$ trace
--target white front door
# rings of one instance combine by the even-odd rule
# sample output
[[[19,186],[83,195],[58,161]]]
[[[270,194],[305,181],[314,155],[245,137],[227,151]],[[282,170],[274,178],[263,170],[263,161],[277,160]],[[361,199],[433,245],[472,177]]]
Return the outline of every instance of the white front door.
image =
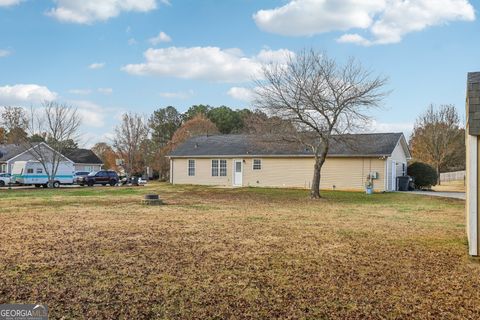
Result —
[[[243,174],[242,175],[243,169],[243,165],[242,160],[233,160],[233,185],[236,186],[242,186],[242,182]]]

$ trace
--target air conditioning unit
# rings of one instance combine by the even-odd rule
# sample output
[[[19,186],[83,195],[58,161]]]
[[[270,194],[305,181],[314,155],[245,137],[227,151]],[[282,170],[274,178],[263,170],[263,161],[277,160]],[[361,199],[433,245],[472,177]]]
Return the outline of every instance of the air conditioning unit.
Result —
[[[378,179],[379,177],[379,176],[378,172],[370,172],[369,176],[370,176],[371,179]]]

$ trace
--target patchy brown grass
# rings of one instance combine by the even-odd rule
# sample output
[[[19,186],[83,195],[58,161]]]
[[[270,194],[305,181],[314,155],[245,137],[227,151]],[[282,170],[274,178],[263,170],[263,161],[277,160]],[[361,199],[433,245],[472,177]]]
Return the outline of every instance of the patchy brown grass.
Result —
[[[466,189],[464,180],[459,180],[457,181],[453,181],[443,182],[439,185],[432,187],[432,189],[436,191],[451,192],[465,192]]]
[[[379,194],[369,197],[360,193],[328,192],[323,200],[311,201],[304,190],[258,189],[226,189],[156,184],[148,187],[133,189],[97,188],[93,189],[0,191],[0,303],[44,302],[49,306],[52,319],[132,319],[153,318],[164,319],[285,318],[298,319],[431,318],[479,318],[480,311],[480,265],[468,259],[462,201],[403,194]],[[152,191],[159,192],[168,205],[157,207],[141,206],[141,195]]]

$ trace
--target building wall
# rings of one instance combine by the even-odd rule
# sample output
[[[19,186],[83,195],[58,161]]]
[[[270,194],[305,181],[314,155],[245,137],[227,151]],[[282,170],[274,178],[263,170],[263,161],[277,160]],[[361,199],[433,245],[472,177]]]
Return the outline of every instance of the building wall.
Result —
[[[387,179],[386,186],[386,190],[391,191],[395,191],[397,188],[397,184],[396,177],[406,175],[408,160],[400,140],[393,151],[391,156],[387,159],[386,164],[386,173]]]
[[[14,163],[17,161],[36,161],[37,158],[35,154],[33,154],[30,152],[26,152],[24,153],[19,155],[7,161],[7,173],[11,173],[13,168]],[[43,148],[42,155],[43,155],[45,159],[51,159],[53,156],[53,152],[51,149],[44,147],[46,146],[41,146],[42,150]]]
[[[243,186],[276,187],[287,187],[310,188],[313,175],[314,158],[240,158],[243,162]],[[373,171],[378,172],[380,179],[374,180],[374,191],[384,191],[385,185],[385,160],[374,158],[328,158],[322,168],[321,189],[330,189],[345,190],[363,190],[368,174]],[[188,159],[178,158],[172,160],[172,169],[171,182],[175,184],[194,184],[233,186],[233,158],[227,158],[227,177],[211,177],[211,158],[205,159],[199,158],[195,159],[196,171],[195,177],[188,176]],[[261,159],[261,170],[253,170],[253,159]]]
[[[480,200],[480,176],[479,172],[480,168],[480,138],[476,134],[480,133],[480,128],[478,120],[475,116],[480,111],[480,73],[469,74],[469,79],[466,103],[466,133],[466,165],[466,228],[469,246],[469,254],[473,256],[480,256],[480,212],[479,208]]]
[[[76,164],[75,163],[74,168],[76,172],[81,171],[91,172],[96,171],[100,171],[102,166],[103,165],[97,164]]]
[[[402,166],[401,164],[405,164],[405,169],[406,171],[406,166],[408,161],[402,146],[402,144],[399,140],[399,142],[393,151],[391,156],[390,159],[395,161],[395,162],[399,164],[399,165],[396,166],[396,176],[402,176],[403,174]]]
[[[195,158],[195,176],[188,176],[188,159],[179,158],[177,159],[172,159],[171,164],[171,171],[172,173],[170,178],[172,183],[177,184],[195,184],[208,185],[231,186],[232,182],[233,166],[232,168],[233,159],[227,159],[227,175],[222,177],[218,176],[212,177],[211,170],[211,160],[220,158]]]

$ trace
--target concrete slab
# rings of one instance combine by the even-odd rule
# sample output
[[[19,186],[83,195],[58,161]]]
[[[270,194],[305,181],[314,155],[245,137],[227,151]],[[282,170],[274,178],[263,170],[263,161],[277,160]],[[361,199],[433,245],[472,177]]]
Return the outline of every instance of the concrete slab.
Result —
[[[406,192],[406,193],[423,195],[440,197],[457,199],[464,200],[466,199],[466,194],[463,192],[445,192],[427,191],[408,191],[410,192]]]

